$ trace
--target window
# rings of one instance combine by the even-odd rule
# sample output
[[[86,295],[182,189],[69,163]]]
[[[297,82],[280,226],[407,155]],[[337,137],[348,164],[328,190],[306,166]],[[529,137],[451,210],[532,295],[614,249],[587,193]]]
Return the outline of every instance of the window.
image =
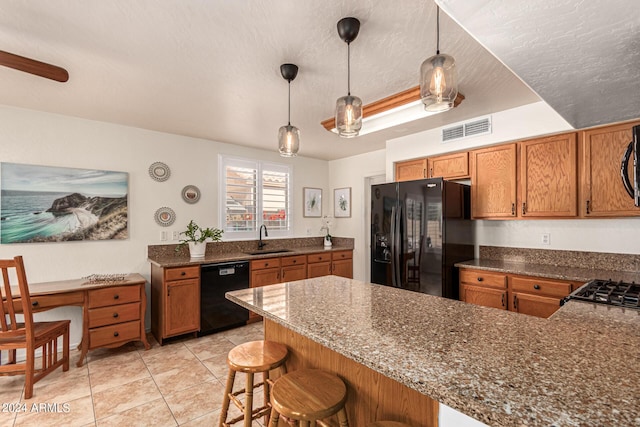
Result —
[[[225,236],[232,239],[251,237],[255,238],[259,227],[263,224],[267,227],[271,236],[283,236],[290,235],[291,225],[290,213],[291,205],[291,166],[246,159],[224,156],[220,156],[221,213],[220,211],[221,227],[225,232]]]

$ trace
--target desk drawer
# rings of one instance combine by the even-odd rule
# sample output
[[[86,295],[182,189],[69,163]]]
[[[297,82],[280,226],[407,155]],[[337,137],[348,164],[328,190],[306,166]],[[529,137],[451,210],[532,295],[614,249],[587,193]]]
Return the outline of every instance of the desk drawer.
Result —
[[[91,349],[99,347],[113,345],[120,342],[140,339],[140,320],[97,328],[89,330],[89,348]]]
[[[107,288],[88,291],[88,299],[89,303],[87,307],[92,308],[123,304],[140,301],[140,286],[115,286]]]
[[[570,294],[572,286],[570,282],[559,282],[535,278],[515,277],[510,277],[511,291],[550,296],[562,298]]]
[[[191,266],[187,267],[165,268],[165,281],[180,280],[182,279],[199,278],[200,274],[200,266]]]
[[[39,296],[31,296],[32,311],[35,312],[46,310],[57,307],[70,305],[83,306],[84,296],[82,291],[78,292],[74,292]],[[20,299],[16,299],[14,302],[14,307],[22,313],[22,304]],[[15,303],[19,303],[16,307]]]
[[[506,275],[504,274],[492,272],[476,270],[471,270],[462,268],[460,271],[460,282],[477,286],[489,287],[503,289],[507,287]]]
[[[94,328],[114,324],[127,322],[136,320],[140,320],[140,302],[133,303],[90,309],[89,312],[89,328]]]
[[[315,263],[322,262],[331,261],[331,252],[326,252],[324,253],[316,253],[307,255],[307,262],[310,263]]]

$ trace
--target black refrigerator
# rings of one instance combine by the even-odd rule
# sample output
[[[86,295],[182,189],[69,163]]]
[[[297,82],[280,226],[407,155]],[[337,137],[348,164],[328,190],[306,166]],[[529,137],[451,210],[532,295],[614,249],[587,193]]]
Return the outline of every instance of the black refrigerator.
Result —
[[[470,186],[459,183],[446,181],[441,178],[428,179],[376,185],[371,187],[371,282],[458,300],[458,270],[453,263],[474,259],[474,232],[470,215]]]

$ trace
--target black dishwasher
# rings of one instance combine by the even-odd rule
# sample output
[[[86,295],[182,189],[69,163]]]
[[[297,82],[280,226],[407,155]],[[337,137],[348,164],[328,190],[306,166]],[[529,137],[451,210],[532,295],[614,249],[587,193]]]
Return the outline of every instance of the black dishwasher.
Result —
[[[225,298],[225,292],[249,288],[249,262],[229,262],[227,263],[201,265],[201,287],[200,330],[197,336],[201,336],[244,325],[249,318],[249,311],[230,301]]]

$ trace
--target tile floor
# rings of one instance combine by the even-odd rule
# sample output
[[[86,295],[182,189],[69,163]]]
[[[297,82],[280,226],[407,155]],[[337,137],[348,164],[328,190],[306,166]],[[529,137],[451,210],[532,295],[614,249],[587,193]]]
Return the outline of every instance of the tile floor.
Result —
[[[0,377],[0,427],[32,426],[217,426],[227,376],[226,355],[236,345],[249,341],[263,339],[263,328],[261,322],[247,326],[199,338],[184,339],[161,346],[149,335],[151,350],[145,351],[141,343],[132,343],[116,349],[100,349],[89,352],[88,362],[79,368],[75,366],[80,352],[71,351],[71,365],[68,373],[59,369],[37,383],[34,388],[34,396],[28,401],[23,400],[24,376]],[[235,381],[241,388],[244,384],[244,379],[239,373]],[[234,417],[239,412],[232,403],[230,413]],[[262,403],[262,396],[258,390],[253,398]],[[262,426],[262,422],[254,421],[254,427]]]

